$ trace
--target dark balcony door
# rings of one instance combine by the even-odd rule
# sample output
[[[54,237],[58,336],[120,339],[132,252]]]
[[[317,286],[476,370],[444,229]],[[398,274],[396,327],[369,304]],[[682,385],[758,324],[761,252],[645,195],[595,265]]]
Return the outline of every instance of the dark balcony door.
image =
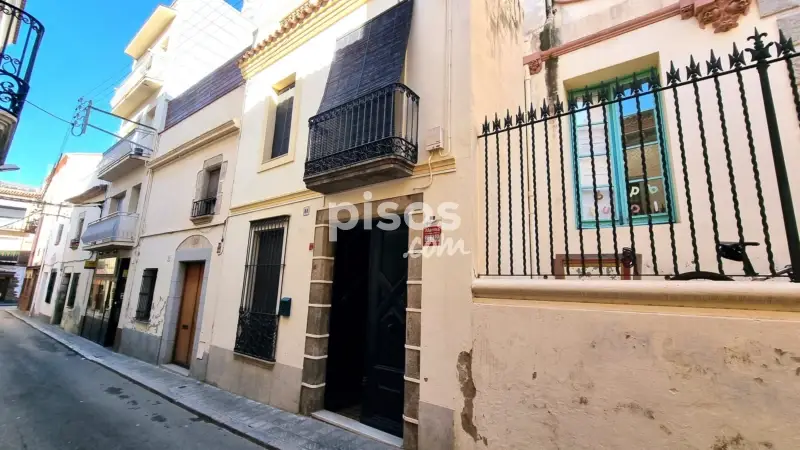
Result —
[[[406,290],[408,265],[404,255],[408,248],[408,229],[404,224],[399,230],[385,231],[373,226],[373,230],[356,229],[339,233],[337,245],[332,303],[329,353],[326,380],[325,408],[362,422],[367,425],[398,436],[402,436],[402,420],[404,387]]]

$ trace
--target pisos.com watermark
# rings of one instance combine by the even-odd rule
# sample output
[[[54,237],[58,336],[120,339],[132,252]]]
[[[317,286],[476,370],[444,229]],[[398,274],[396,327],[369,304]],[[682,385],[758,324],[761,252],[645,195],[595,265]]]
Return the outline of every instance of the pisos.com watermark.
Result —
[[[409,249],[403,256],[408,258],[440,256],[469,255],[463,239],[455,239],[447,236],[447,232],[457,230],[461,225],[462,221],[458,211],[459,205],[454,202],[442,202],[435,208],[424,202],[413,202],[401,209],[398,203],[390,200],[372,201],[373,195],[369,190],[363,193],[364,203],[358,206],[348,202],[338,203],[331,202],[328,209],[329,231],[329,241],[337,242],[339,231],[345,231],[360,227],[369,231],[374,227],[384,231],[394,231],[399,229],[405,224],[409,229],[423,232],[422,237],[415,237],[409,244]]]

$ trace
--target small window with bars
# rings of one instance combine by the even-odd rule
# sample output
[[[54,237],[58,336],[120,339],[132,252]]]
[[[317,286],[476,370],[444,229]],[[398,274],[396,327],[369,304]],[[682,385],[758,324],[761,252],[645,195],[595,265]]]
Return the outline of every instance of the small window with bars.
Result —
[[[73,273],[72,276],[68,294],[67,299],[66,307],[70,308],[74,307],[80,277],[80,273]]]
[[[280,296],[284,263],[284,253],[288,223],[288,217],[280,217],[250,223],[251,228],[245,268],[245,275],[234,352],[268,361],[274,361],[278,327],[278,301]]]
[[[142,280],[136,312],[135,319],[141,321],[148,321],[150,318],[157,276],[157,269],[145,269],[142,276]]]

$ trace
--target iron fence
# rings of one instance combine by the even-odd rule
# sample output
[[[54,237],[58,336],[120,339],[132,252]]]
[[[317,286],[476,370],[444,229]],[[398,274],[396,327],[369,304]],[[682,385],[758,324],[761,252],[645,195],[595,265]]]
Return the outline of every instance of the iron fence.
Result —
[[[479,139],[483,153],[484,239],[481,275],[546,277],[593,276],[628,279],[655,276],[677,279],[728,280],[738,276],[753,279],[799,278],[790,268],[800,265],[800,243],[792,194],[800,195],[799,183],[791,184],[789,174],[800,172],[800,101],[793,58],[797,56],[792,41],[781,34],[777,42],[770,42],[756,30],[744,52],[734,45],[726,68],[712,50],[704,68],[691,56],[683,71],[671,63],[663,79],[655,68],[569,92],[566,104],[558,99],[485,120]]]

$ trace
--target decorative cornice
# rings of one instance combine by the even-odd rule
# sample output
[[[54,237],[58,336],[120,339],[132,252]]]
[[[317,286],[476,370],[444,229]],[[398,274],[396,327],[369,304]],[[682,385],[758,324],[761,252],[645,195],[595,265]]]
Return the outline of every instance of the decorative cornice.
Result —
[[[240,126],[237,120],[232,119],[184,143],[172,150],[150,161],[146,166],[152,170],[156,170],[168,165],[214,142],[229,136],[239,131]]]
[[[456,161],[454,157],[451,156],[446,158],[432,161],[429,168],[429,166],[426,161],[420,161],[420,163],[414,167],[412,177],[427,176],[432,172],[434,175],[444,173],[455,171],[456,167]]]
[[[632,19],[553,48],[533,53],[523,58],[523,64],[528,66],[530,75],[538,74],[548,59],[560,56],[619,36],[655,23],[680,15],[684,20],[696,17],[701,28],[709,24],[713,26],[715,33],[728,31],[738,25],[738,19],[747,12],[751,0],[680,0],[679,2],[636,18]]]
[[[230,212],[230,216],[245,214],[262,210],[315,199],[324,197],[319,193],[305,189],[303,190],[281,195],[249,203],[231,207]]]
[[[245,53],[239,60],[239,66],[245,79],[248,79],[323,31],[340,19],[367,2],[367,0],[307,0],[281,20],[278,29]]]

